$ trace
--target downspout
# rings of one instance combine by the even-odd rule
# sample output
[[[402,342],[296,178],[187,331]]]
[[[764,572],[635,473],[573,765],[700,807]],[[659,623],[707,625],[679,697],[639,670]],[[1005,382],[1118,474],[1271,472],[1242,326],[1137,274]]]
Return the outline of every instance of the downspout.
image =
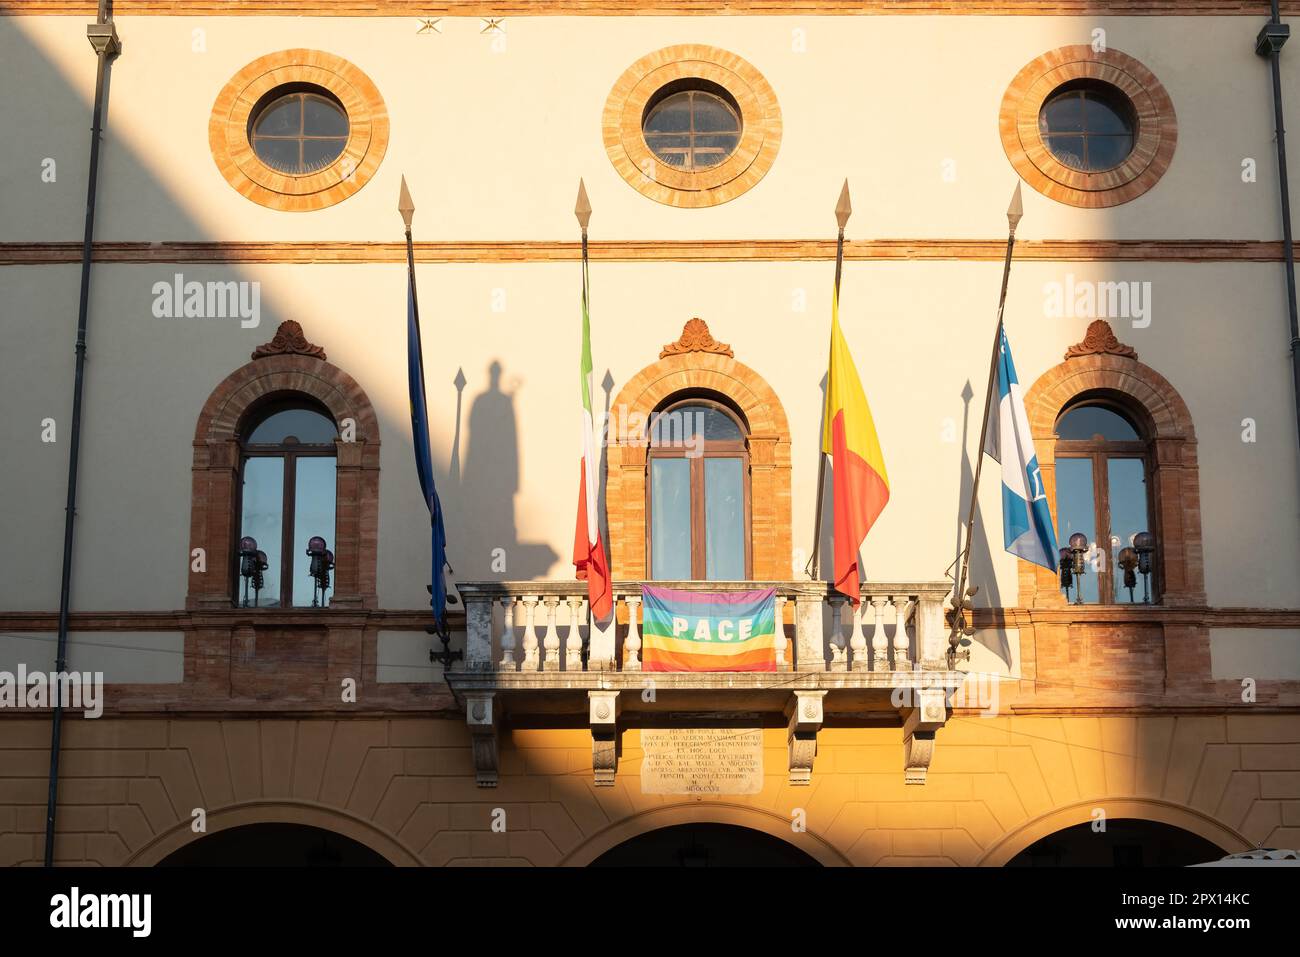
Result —
[[[69,610],[72,575],[73,542],[85,366],[89,287],[92,253],[101,131],[107,69],[110,60],[120,52],[121,46],[109,13],[109,0],[99,0],[97,22],[87,26],[87,37],[97,57],[87,198],[81,267],[79,308],[75,350],[76,356],[64,530],[61,586],[55,671],[59,675],[66,671]],[[54,694],[44,856],[45,867],[53,865],[62,718],[62,695]]]
[[[1294,253],[1291,220],[1280,68],[1280,52],[1290,33],[1289,25],[1280,21],[1278,0],[1271,0],[1271,20],[1260,31],[1256,39],[1256,55],[1269,58],[1272,80],[1275,132],[1280,188],[1280,196],[1289,318],[1290,342],[1297,423],[1297,438],[1300,442],[1300,322],[1297,315],[1297,306]]]

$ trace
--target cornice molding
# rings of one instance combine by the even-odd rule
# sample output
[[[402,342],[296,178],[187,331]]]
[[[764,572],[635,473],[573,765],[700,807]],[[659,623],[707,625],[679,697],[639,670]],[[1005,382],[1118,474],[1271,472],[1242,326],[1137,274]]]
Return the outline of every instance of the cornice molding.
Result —
[[[92,259],[102,263],[232,263],[349,264],[406,262],[406,246],[400,242],[320,241],[222,242],[96,242]],[[1019,261],[1086,262],[1281,262],[1282,242],[1251,240],[1021,240],[1016,243],[1015,257]],[[623,240],[591,242],[590,259],[606,261],[740,262],[819,261],[834,258],[836,243],[833,239],[763,239],[755,240]],[[582,257],[579,242],[541,241],[415,242],[415,260],[425,263],[483,263],[575,261]],[[877,239],[845,242],[845,260],[896,260],[1003,261],[1006,239]],[[81,242],[0,242],[0,266],[68,264],[81,262]]]
[[[115,16],[148,16],[409,17],[422,19],[444,17],[645,16],[712,16],[735,15],[787,16],[973,15],[984,16],[1268,16],[1270,4],[1264,0],[1052,0],[544,0],[358,0],[129,0],[116,0],[113,6]],[[94,16],[97,4],[89,0],[0,0],[0,16]],[[1300,14],[1300,1],[1282,0],[1282,15]]]

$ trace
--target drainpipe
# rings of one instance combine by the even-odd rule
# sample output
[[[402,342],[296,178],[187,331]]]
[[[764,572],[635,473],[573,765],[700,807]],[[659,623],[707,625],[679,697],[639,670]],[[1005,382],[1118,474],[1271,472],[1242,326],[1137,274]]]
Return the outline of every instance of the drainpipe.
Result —
[[[61,587],[55,672],[60,674],[66,671],[69,608],[72,576],[73,541],[84,381],[89,290],[102,119],[108,63],[122,50],[109,10],[109,0],[99,0],[96,23],[87,26],[87,37],[97,57],[87,198],[81,268],[79,308],[75,350],[76,356],[64,530]],[[59,759],[61,742],[62,704],[59,695],[55,695],[53,715],[44,856],[45,867],[53,866]]]
[[[1280,21],[1278,0],[1271,0],[1271,20],[1260,31],[1256,39],[1256,54],[1269,59],[1271,70],[1282,220],[1291,352],[1297,421],[1297,436],[1300,441],[1300,321],[1297,316],[1297,304],[1294,254],[1291,221],[1280,68],[1280,53],[1290,34],[1290,26]]]

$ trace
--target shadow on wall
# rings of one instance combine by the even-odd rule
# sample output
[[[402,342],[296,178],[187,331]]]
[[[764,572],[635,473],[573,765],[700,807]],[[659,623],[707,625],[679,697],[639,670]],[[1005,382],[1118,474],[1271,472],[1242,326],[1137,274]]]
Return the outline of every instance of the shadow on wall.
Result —
[[[468,416],[468,433],[463,472],[451,475],[461,493],[456,495],[459,524],[466,533],[458,549],[465,564],[465,577],[482,574],[495,579],[521,580],[544,577],[561,557],[548,544],[520,542],[515,502],[520,486],[520,460],[515,402],[520,383],[516,376],[503,388],[503,365],[496,359],[487,367],[488,386],[472,400]],[[460,463],[460,426],[458,417],[452,462]]]
[[[975,513],[967,584],[979,587],[980,591],[973,600],[977,607],[1001,608],[1003,604],[997,580],[990,541],[990,532],[983,509],[977,501]],[[964,524],[969,515],[971,491],[974,479],[970,440],[973,425],[976,430],[976,442],[981,423],[972,421],[972,401],[974,394],[971,383],[967,380],[960,394],[963,404],[963,421],[961,438],[962,458],[962,471],[957,509],[956,546],[955,558],[959,560],[965,539]],[[978,642],[997,655],[1009,669],[1012,664],[1012,651],[1004,629],[985,629],[977,632],[971,639],[963,639],[963,644]],[[996,463],[990,459],[981,475],[981,486],[1000,485],[1001,480]],[[995,514],[989,517],[995,524],[994,534],[1000,534],[995,527],[1001,523],[1001,516]],[[974,410],[976,421],[983,412],[982,406]],[[983,454],[981,449],[975,449],[976,457]],[[952,574],[957,574],[957,566],[953,565]]]
[[[405,387],[404,311],[394,306],[390,320],[404,343],[382,374],[350,360],[338,337],[341,326],[303,313],[301,288],[312,281],[311,266],[271,270],[235,262],[153,261],[120,264],[96,259],[92,271],[87,343],[96,360],[87,364],[81,486],[75,544],[73,611],[88,611],[116,607],[92,586],[91,552],[103,542],[128,538],[143,507],[141,488],[152,489],[147,502],[157,516],[158,552],[188,552],[192,509],[190,436],[202,408],[214,388],[289,318],[303,323],[306,338],[325,347],[332,361],[370,393],[386,444],[380,515],[399,514],[404,525],[399,543],[381,542],[379,573],[408,557],[419,566],[418,585],[386,603],[395,607],[427,608],[424,584],[429,580],[427,519],[415,479]],[[545,574],[558,558],[550,547],[519,542],[514,498],[521,482],[513,392],[503,391],[500,363],[495,363],[485,390],[473,401],[468,420],[468,461],[464,461],[460,399],[468,382],[460,375],[441,403],[430,390],[431,425],[451,411],[447,400],[456,401],[457,421],[451,462],[435,455],[434,478],[448,512],[449,559],[461,574],[489,573],[492,548],[501,548],[507,565],[493,577],[529,578]],[[0,192],[31,188],[20,176],[39,177],[44,156],[59,155],[56,206],[43,208],[42,220],[11,220],[7,232],[45,242],[79,239],[84,207],[91,89],[69,80],[36,40],[25,41],[22,21],[3,22],[2,49],[24,51],[12,65],[50,106],[43,135],[22,141],[0,173]],[[99,183],[97,241],[155,239],[160,243],[221,241],[232,238],[193,214],[184,197],[173,193],[128,131],[129,111],[118,90],[107,94]],[[0,474],[0,492],[17,507],[0,519],[0,530],[10,530],[10,515],[35,516],[45,534],[27,537],[34,544],[21,576],[10,582],[11,595],[33,596],[40,611],[57,603],[67,452],[62,443],[54,448],[59,461],[23,487]],[[17,372],[34,397],[61,425],[70,417],[74,325],[46,332],[50,317],[76,317],[78,289],[75,281],[60,284],[41,313],[28,314],[23,335],[33,341],[56,341],[49,358]],[[259,322],[246,328],[238,319],[163,319],[149,311],[157,281],[171,282],[178,272],[185,281],[256,284],[259,291]],[[113,396],[114,419],[124,423],[158,421],[156,391],[126,388],[127,383],[159,378],[153,370],[181,368],[188,373],[170,378],[168,430],[186,437],[160,464],[144,459],[112,460],[103,455],[107,424],[97,405],[100,396]],[[126,195],[146,205],[160,232],[153,236],[124,235],[116,213]],[[167,595],[165,607],[184,607],[186,564],[159,570],[146,593]],[[393,175],[381,173],[349,202],[391,211]],[[129,60],[148,55],[120,26]],[[132,348],[107,348],[115,331],[128,333]],[[131,597],[128,606],[160,610],[164,605]],[[376,387],[385,375],[401,381],[399,390]],[[376,271],[365,279],[392,290]],[[218,175],[209,158],[202,176]],[[76,277],[77,264],[57,267]]]

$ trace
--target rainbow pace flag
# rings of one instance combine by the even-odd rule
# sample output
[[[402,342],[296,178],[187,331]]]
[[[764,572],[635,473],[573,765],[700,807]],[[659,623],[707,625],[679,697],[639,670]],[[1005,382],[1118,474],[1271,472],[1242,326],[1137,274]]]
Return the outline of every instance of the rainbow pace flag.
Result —
[[[775,672],[775,588],[738,592],[696,592],[645,585],[642,589],[642,670],[662,672]]]
[[[833,307],[829,367],[826,386],[822,450],[833,458],[834,587],[856,605],[860,603],[859,548],[890,498],[890,488],[882,452],[867,399],[838,319],[838,293],[833,295]]]

